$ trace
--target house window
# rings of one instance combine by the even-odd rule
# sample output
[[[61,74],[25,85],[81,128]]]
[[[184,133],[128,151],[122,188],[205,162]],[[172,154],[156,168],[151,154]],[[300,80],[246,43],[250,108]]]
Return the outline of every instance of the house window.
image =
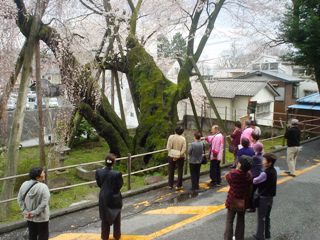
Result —
[[[278,70],[278,63],[270,63],[270,70]]]
[[[262,114],[268,114],[272,111],[270,110],[271,106],[271,103],[269,102],[267,103],[263,103],[257,104],[257,108],[256,113],[257,115]]]
[[[269,64],[267,63],[262,63],[261,66],[261,70],[268,70],[269,68]]]
[[[253,64],[252,67],[253,70],[260,70],[260,65],[258,62],[257,64]]]
[[[306,96],[316,93],[317,91],[308,90],[304,90],[304,96]]]
[[[292,97],[294,98],[298,98],[298,89],[299,85],[297,84],[293,84],[292,89]]]
[[[278,92],[280,96],[276,96],[275,99],[277,101],[284,101],[285,91],[284,87],[275,87],[276,91]]]

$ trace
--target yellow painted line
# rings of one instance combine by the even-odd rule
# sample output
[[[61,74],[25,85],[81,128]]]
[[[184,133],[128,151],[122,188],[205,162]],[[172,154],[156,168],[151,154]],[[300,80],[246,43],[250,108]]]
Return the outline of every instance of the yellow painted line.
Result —
[[[220,204],[222,205],[212,206],[200,206],[178,207],[171,207],[163,209],[153,210],[146,213],[147,214],[164,214],[168,215],[171,214],[175,215],[176,214],[196,214],[196,215],[179,222],[175,224],[169,226],[156,232],[146,235],[151,239],[153,239],[161,236],[180,228],[186,225],[201,219],[224,209],[225,209],[225,204]]]
[[[319,166],[320,166],[320,163],[314,165],[301,170],[297,170],[295,171],[295,175],[298,176],[303,174]],[[281,184],[288,181],[293,179],[293,177],[289,176],[286,174],[282,175],[283,176],[288,176],[283,178],[282,178],[277,181],[277,184]]]
[[[100,234],[86,233],[66,233],[64,234],[63,234],[53,238],[50,238],[50,240],[101,240],[101,236]],[[123,240],[150,240],[152,239],[147,236],[131,235],[122,235],[121,238]],[[109,239],[113,239],[113,237],[111,235]]]
[[[209,183],[199,183],[200,190],[201,189],[210,189],[209,185],[207,184]]]
[[[193,222],[194,222],[212,214],[216,213],[224,209],[226,205],[222,204],[221,205],[211,206],[184,206],[168,207],[168,208],[152,210],[144,213],[150,215],[195,215],[191,217],[172,225],[155,232],[148,235],[122,235],[121,239],[126,240],[151,240],[173,231]],[[50,239],[53,240],[100,240],[100,234],[84,233],[66,233]],[[320,163],[317,164],[302,170],[297,170],[296,173],[297,176],[301,175],[319,166],[320,166]],[[281,184],[288,181],[293,179],[293,177],[288,176],[278,180],[276,184]],[[224,187],[220,189],[219,188],[218,192],[227,192],[229,189],[229,187]],[[169,193],[157,198],[160,200],[171,195],[173,193]],[[140,205],[147,204],[148,200],[137,204]],[[314,160],[319,162],[320,160]]]
[[[320,162],[320,160],[318,159],[314,159],[315,162]]]
[[[139,203],[133,204],[134,208],[137,208],[141,206],[145,206],[146,207],[151,205],[152,204],[148,201],[144,201]]]

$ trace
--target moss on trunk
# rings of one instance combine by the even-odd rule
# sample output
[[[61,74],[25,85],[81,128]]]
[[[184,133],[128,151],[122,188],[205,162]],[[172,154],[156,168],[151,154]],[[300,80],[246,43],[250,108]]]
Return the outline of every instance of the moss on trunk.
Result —
[[[85,117],[88,122],[95,128],[99,135],[105,139],[109,145],[110,151],[118,156],[125,156],[129,153],[131,149],[129,149],[127,145],[122,138],[118,131],[118,129],[116,129],[97,112],[92,109],[89,105],[85,103],[81,103],[79,106],[79,111],[81,115]]]
[[[177,111],[178,93],[178,89],[177,85],[171,82],[165,77],[152,58],[138,42],[133,39],[129,39],[131,49],[128,53],[129,78],[132,94],[137,104],[140,111],[139,126],[138,126],[134,140],[134,148],[135,152],[144,152],[166,147],[167,136],[172,132],[175,125],[178,119]]]

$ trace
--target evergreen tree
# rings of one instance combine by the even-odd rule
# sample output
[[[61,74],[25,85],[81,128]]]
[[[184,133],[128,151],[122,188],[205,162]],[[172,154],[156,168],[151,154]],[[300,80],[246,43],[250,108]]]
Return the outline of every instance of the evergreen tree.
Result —
[[[172,52],[171,50],[172,56],[173,57],[178,57],[185,56],[187,51],[186,41],[180,32],[179,32],[174,35],[172,40],[171,42],[171,46]]]
[[[297,64],[305,66],[313,73],[318,85],[318,89],[320,89],[320,4],[319,0],[293,0],[290,8],[289,8],[280,28],[280,36],[282,40],[286,43],[290,43],[296,48],[284,57],[288,60],[291,60]]]

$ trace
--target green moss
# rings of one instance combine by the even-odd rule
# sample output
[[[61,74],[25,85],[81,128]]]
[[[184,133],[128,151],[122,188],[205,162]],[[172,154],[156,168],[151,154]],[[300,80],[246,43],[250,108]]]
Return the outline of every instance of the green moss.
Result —
[[[132,91],[140,110],[140,123],[134,140],[135,152],[144,152],[165,147],[167,138],[172,132],[175,125],[178,119],[176,106],[178,101],[178,90],[177,85],[171,82],[165,77],[152,58],[138,42],[131,40],[129,45],[133,48],[128,52],[129,72],[129,78],[131,81]]]

